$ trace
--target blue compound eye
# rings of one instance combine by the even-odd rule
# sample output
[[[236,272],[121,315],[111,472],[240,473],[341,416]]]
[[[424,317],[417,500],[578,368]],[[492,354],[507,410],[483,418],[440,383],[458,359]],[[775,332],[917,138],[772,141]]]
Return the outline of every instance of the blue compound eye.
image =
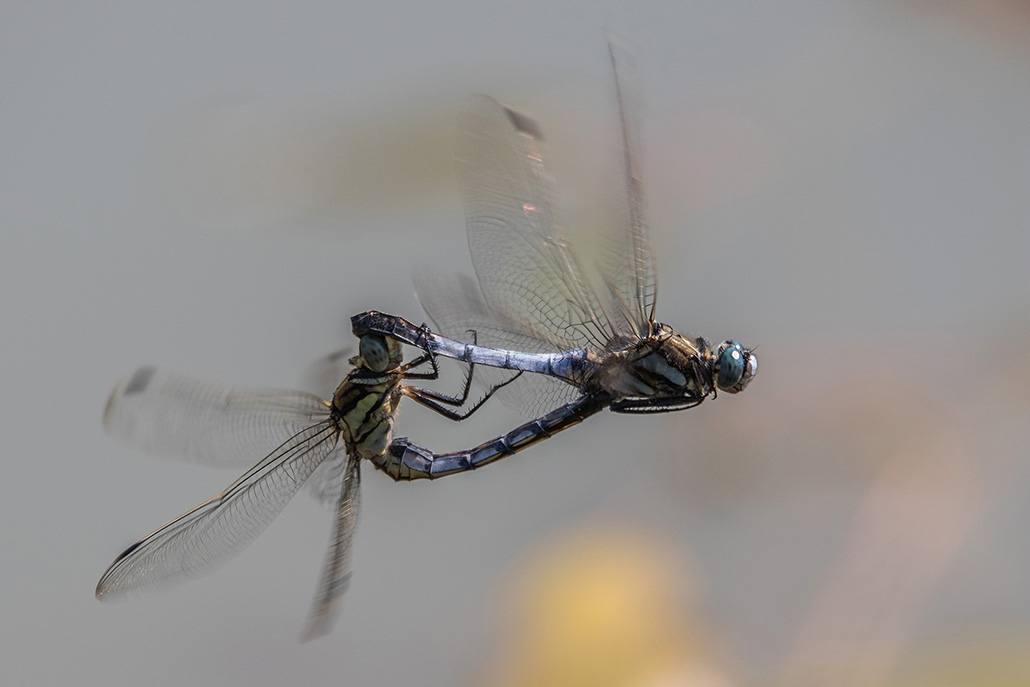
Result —
[[[739,343],[731,340],[724,343],[716,365],[716,383],[719,388],[726,391],[736,391],[746,368],[747,364],[743,350]]]
[[[374,372],[381,372],[387,369],[390,362],[390,358],[388,348],[383,337],[376,335],[365,335],[360,338],[359,347],[359,354],[365,366],[370,370]]]

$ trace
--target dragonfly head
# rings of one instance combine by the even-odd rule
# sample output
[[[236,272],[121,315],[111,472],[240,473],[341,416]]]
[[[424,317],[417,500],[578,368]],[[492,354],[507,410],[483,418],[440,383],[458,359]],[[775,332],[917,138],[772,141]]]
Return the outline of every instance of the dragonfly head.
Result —
[[[400,343],[394,339],[377,334],[364,334],[359,341],[359,355],[350,361],[352,365],[359,366],[376,373],[380,373],[396,367],[402,362],[402,353]]]
[[[736,341],[728,340],[715,349],[711,357],[714,362],[714,375],[716,384],[719,389],[731,393],[741,392],[749,383],[758,370],[757,357],[749,350]]]
[[[702,338],[691,340],[666,325],[658,325],[655,338],[656,346],[671,366],[683,372],[688,378],[695,380],[690,390],[706,396],[713,388],[730,393],[740,392],[748,385],[757,371],[757,358],[750,349],[745,348],[738,342],[730,339],[713,348]],[[700,373],[699,368],[706,369],[706,373]]]

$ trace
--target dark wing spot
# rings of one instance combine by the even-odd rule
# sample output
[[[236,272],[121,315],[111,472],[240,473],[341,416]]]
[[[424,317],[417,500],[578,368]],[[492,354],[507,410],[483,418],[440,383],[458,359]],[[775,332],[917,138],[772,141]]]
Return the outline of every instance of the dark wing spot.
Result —
[[[156,367],[144,367],[136,371],[130,380],[124,392],[126,396],[142,392],[145,390],[156,371]]]
[[[524,115],[506,107],[504,109],[509,119],[518,132],[529,136],[536,140],[543,141],[543,136],[542,131],[536,121]]]

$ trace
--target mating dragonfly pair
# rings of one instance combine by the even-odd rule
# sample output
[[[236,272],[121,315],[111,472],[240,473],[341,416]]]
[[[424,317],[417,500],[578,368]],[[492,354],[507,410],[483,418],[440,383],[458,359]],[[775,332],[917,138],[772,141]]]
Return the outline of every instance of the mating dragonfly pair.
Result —
[[[734,340],[713,346],[701,338],[688,338],[655,320],[656,276],[632,134],[616,77],[625,189],[621,226],[615,231],[599,231],[593,256],[574,249],[553,221],[540,148],[542,136],[536,122],[487,97],[477,98],[462,121],[458,155],[470,250],[477,278],[437,276],[417,278],[419,298],[437,332],[373,310],[351,318],[360,349],[330,402],[303,392],[228,389],[152,368],[141,369],[114,390],[104,414],[104,427],[113,435],[146,450],[186,457],[213,465],[250,464],[256,456],[265,456],[226,490],[150,534],[121,554],[101,577],[95,596],[106,599],[158,587],[207,571],[226,561],[259,534],[306,482],[335,508],[335,524],[304,637],[325,634],[350,577],[350,553],[359,501],[360,465],[363,459],[396,480],[431,479],[482,467],[543,440],[606,408],[621,413],[667,412],[692,407],[718,392],[739,393],[757,373],[757,357]],[[391,433],[401,397],[409,398],[453,420],[463,420],[508,383],[516,393],[508,397],[532,416],[547,412],[500,437],[465,451],[438,454]],[[405,383],[437,378],[440,356],[468,363],[463,393],[454,397]],[[476,369],[489,384],[485,396],[463,413]],[[401,343],[421,349],[421,355],[402,365]],[[473,343],[458,341],[470,333]]]

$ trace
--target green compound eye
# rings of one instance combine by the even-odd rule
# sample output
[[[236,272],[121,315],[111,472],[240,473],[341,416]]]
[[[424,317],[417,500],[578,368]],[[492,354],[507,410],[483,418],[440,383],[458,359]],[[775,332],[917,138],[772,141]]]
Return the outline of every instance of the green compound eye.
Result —
[[[359,344],[359,354],[366,368],[374,372],[383,372],[388,368],[390,361],[389,352],[385,341],[382,336],[369,334],[361,337]]]

